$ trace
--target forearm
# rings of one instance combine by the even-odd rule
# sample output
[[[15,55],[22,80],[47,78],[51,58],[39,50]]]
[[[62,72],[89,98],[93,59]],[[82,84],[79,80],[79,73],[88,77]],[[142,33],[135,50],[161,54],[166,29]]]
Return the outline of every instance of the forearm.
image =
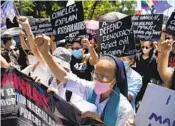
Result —
[[[51,46],[52,52],[53,53],[56,49],[56,42],[52,42]]]
[[[170,53],[166,53],[163,52],[159,53],[158,60],[158,71],[163,81],[166,83],[168,82],[169,83],[171,79],[171,76],[169,76],[173,73],[169,70],[168,66],[169,54]]]
[[[25,50],[29,50],[29,48],[25,42],[24,37],[20,36],[20,40],[22,49],[25,51]]]
[[[30,27],[29,25],[27,30],[26,28],[26,33],[30,48],[35,57],[38,59],[41,64],[46,65],[46,64],[41,54],[38,49],[36,44],[35,43],[34,35],[33,34],[30,28]]]
[[[95,65],[98,61],[98,55],[92,45],[89,47],[90,58],[89,61],[91,65]]]
[[[56,63],[52,57],[52,55],[48,53],[43,55],[44,59],[52,72],[59,81],[64,82],[66,81],[65,76],[66,78],[67,73],[63,67]]]

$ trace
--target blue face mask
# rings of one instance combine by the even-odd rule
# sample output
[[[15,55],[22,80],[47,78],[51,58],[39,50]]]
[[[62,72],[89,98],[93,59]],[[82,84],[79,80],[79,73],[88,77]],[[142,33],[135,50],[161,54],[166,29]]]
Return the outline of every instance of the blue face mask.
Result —
[[[80,49],[76,50],[78,49],[76,49],[72,51],[72,55],[77,59],[81,59],[83,55]]]
[[[130,67],[128,62],[127,61],[123,61],[125,69],[125,70],[129,68]]]

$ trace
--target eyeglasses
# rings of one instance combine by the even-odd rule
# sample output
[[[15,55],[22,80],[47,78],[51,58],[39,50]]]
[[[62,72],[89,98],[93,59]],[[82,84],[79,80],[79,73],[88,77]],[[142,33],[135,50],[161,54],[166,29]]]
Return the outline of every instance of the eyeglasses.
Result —
[[[110,79],[111,78],[103,75],[96,74],[98,73],[91,72],[91,75],[93,79],[96,79],[106,81]]]
[[[82,48],[79,47],[74,47],[76,48],[72,48],[72,50],[77,50]]]
[[[150,47],[144,46],[142,46],[142,49],[146,48],[147,49],[151,48]]]

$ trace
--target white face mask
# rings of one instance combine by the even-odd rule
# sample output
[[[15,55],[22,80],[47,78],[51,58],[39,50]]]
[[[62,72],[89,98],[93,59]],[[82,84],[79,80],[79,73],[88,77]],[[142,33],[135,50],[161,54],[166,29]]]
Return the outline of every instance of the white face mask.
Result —
[[[142,50],[144,54],[148,54],[149,53],[151,49],[149,49],[143,48]]]
[[[38,61],[35,56],[31,55],[28,55],[28,57],[29,65],[33,65],[37,63]]]

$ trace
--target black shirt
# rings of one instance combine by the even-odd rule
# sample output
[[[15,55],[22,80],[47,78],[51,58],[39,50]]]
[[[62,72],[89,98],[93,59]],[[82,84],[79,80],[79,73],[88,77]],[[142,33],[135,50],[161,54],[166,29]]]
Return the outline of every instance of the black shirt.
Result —
[[[73,55],[72,58],[70,65],[71,67],[71,71],[79,77],[83,79],[90,80],[88,81],[92,80],[91,75],[92,70],[93,72],[94,67],[90,64],[88,59],[80,58],[82,59],[76,59]]]
[[[148,84],[151,80],[152,79],[157,80],[155,81],[159,80],[161,83],[161,80],[158,72],[157,67],[156,59],[154,57],[150,57],[147,59],[143,59],[142,54],[140,57],[140,60],[137,59],[136,62],[136,70],[142,77],[142,82],[143,84],[141,89],[137,96],[136,101],[140,101],[142,98],[144,94]]]

